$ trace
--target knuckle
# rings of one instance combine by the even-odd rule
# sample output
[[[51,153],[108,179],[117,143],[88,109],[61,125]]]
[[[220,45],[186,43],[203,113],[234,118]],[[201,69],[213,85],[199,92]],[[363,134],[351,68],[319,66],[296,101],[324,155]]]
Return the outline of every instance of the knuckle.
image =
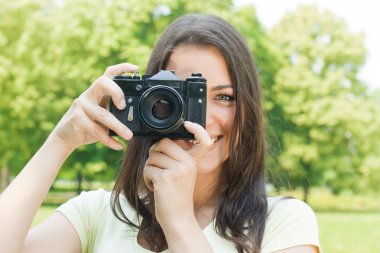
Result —
[[[103,86],[107,79],[107,77],[103,75],[99,77],[98,77],[95,82],[94,82],[96,86]]]
[[[108,66],[105,71],[105,73],[110,74],[112,74],[113,70],[113,66]]]
[[[151,146],[149,150],[151,152],[152,152],[156,149],[159,144],[159,142],[157,142],[152,145]]]
[[[158,143],[157,146],[161,147],[165,147],[169,145],[170,145],[171,141],[169,138],[165,138],[161,139]]]
[[[167,145],[171,143],[171,140],[168,138],[163,138],[162,140],[162,144],[165,145]]]
[[[82,106],[82,102],[80,97],[79,97],[75,99],[74,100],[72,104],[73,108],[77,108]]]
[[[151,157],[150,154],[148,158],[145,162],[145,167],[149,166],[151,163]]]

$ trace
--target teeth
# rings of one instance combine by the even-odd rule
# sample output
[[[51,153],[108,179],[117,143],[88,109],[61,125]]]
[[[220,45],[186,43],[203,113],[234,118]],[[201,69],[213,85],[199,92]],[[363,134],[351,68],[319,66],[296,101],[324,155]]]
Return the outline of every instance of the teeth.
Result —
[[[194,145],[197,144],[198,144],[200,143],[196,140],[189,140],[190,143]]]
[[[189,143],[193,144],[191,145],[199,144],[199,141],[195,140],[189,140]],[[212,143],[214,143],[219,139],[216,137],[212,138],[211,139]]]

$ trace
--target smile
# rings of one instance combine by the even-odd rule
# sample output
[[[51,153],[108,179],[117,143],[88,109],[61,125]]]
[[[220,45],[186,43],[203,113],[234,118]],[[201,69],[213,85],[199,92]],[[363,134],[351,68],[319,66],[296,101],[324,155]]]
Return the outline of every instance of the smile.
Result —
[[[215,136],[217,137],[212,137],[211,140],[213,144],[214,144],[221,139],[222,136]],[[199,144],[199,141],[195,140],[189,140],[189,143],[193,144],[191,145]]]

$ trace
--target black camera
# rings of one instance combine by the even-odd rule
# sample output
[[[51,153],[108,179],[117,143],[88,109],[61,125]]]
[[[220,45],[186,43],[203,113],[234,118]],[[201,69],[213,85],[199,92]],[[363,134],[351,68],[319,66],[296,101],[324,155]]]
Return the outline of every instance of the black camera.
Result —
[[[133,76],[125,75],[117,76],[113,79],[121,88],[124,93],[127,107],[123,110],[119,110],[110,99],[110,112],[113,114],[133,132],[134,136],[153,137],[161,138],[166,137],[174,139],[194,139],[194,136],[185,129],[183,125],[183,121],[190,121],[201,125],[205,128],[206,118],[207,92],[206,80],[200,73],[194,73],[185,80],[182,80],[172,71],[163,70],[153,76],[143,75],[141,78],[137,71]],[[116,135],[111,130],[110,135]]]

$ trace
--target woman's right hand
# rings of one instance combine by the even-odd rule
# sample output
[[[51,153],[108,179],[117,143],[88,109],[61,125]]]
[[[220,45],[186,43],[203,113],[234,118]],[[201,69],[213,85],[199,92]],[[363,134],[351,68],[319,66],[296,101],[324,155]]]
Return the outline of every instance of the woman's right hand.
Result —
[[[127,140],[131,139],[133,135],[131,131],[112,114],[106,108],[110,98],[119,110],[126,108],[125,99],[123,92],[119,86],[112,80],[114,76],[127,72],[133,72],[138,70],[138,66],[128,63],[124,63],[108,67],[103,75],[93,82],[91,86],[76,99],[74,101],[70,108],[65,114],[52,132],[65,147],[72,150],[84,144],[89,144],[98,141],[113,149],[118,150],[122,149],[123,145],[118,141],[108,135],[107,129],[111,129],[121,137]]]

